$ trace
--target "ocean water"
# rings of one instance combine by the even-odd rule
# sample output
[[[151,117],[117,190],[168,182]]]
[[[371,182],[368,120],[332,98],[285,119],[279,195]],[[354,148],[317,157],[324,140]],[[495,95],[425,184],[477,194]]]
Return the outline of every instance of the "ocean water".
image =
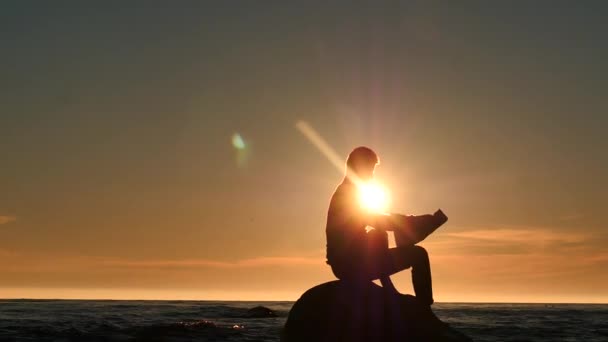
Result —
[[[0,341],[279,341],[279,335],[293,302],[160,301],[48,300],[0,300]],[[432,308],[440,318],[477,341],[580,341],[593,342],[608,341],[608,305],[558,304],[485,304],[437,303]],[[248,310],[257,306],[264,306],[275,311],[279,317],[263,318],[248,318]]]

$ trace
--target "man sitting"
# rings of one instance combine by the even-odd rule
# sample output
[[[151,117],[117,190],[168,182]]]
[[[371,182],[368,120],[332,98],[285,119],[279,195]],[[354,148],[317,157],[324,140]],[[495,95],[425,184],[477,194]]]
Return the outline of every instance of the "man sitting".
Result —
[[[431,272],[428,254],[423,247],[415,245],[447,220],[440,210],[435,215],[409,216],[395,214],[391,215],[371,212],[362,209],[359,203],[359,185],[372,180],[376,165],[380,162],[375,152],[366,147],[358,147],[349,154],[346,165],[345,177],[335,190],[329,206],[326,229],[327,247],[327,261],[336,277],[344,281],[365,282],[379,279],[384,287],[397,292],[390,279],[391,275],[411,267],[414,290],[418,301],[430,306],[433,302]],[[397,247],[388,249],[388,231],[396,231]],[[413,226],[425,226],[420,235]]]

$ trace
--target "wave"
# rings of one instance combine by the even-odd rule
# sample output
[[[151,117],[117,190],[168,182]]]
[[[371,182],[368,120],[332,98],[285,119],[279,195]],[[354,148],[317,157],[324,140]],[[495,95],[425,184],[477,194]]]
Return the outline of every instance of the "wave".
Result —
[[[15,335],[23,339],[29,339],[39,341],[54,341],[58,340],[79,341],[150,341],[195,340],[199,341],[212,340],[222,340],[233,339],[238,340],[245,334],[246,326],[238,323],[230,324],[224,324],[207,320],[193,320],[162,324],[156,324],[122,327],[105,323],[87,329],[83,328],[54,326],[18,326],[14,325],[4,326],[0,331],[0,341]]]
[[[0,341],[109,341],[176,341],[279,341],[279,335],[293,302],[143,301],[120,301],[0,300]],[[433,310],[441,319],[479,342],[551,341],[586,341],[591,342],[608,341],[608,305],[484,304],[461,304],[439,303],[433,306]],[[265,309],[272,309],[276,317],[265,316]],[[260,307],[252,315],[251,310]]]
[[[139,303],[88,301],[74,302],[20,302],[14,301],[0,308],[0,341],[19,339],[41,341],[55,341],[59,340],[74,341],[207,341],[277,340],[280,328],[283,324],[289,308],[278,305],[277,311],[259,305],[251,308],[252,303],[213,304],[202,302],[175,303],[157,302]]]

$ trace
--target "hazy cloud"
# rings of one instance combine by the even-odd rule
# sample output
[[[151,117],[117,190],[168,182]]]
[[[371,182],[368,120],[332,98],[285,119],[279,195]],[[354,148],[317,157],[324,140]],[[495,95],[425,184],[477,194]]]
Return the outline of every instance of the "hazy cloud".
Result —
[[[33,272],[73,271],[93,269],[99,270],[103,268],[110,269],[146,270],[155,269],[230,269],[249,269],[261,267],[287,267],[317,265],[324,266],[326,261],[320,257],[263,257],[244,259],[233,261],[221,261],[209,259],[184,259],[170,260],[162,259],[136,260],[124,258],[102,257],[90,257],[82,256],[49,258],[44,256],[22,256],[15,259],[16,254],[0,249],[0,270],[16,270],[26,268]]]
[[[423,244],[428,247],[433,262],[444,272],[447,278],[464,277],[472,282],[484,283],[489,281],[512,282],[516,285],[521,282],[533,282],[542,278],[551,282],[561,279],[599,279],[598,270],[604,268],[608,262],[608,252],[605,247],[608,240],[606,236],[589,233],[580,229],[558,230],[545,227],[503,227],[494,229],[478,229],[453,232],[442,232]],[[466,265],[466,267],[453,267],[453,265]]]
[[[4,215],[0,215],[0,225],[9,223],[15,221],[16,221],[17,218],[14,216]]]
[[[575,243],[581,242],[589,238],[586,234],[575,232],[569,232],[557,231],[544,228],[528,227],[522,228],[511,228],[489,229],[475,230],[456,232],[452,233],[448,232],[443,235],[450,237],[481,241],[498,241],[503,242],[530,243],[534,244],[552,242]]]
[[[545,228],[530,229],[502,228],[451,232],[434,236],[423,243],[430,254],[437,291],[444,298],[472,299],[484,295],[485,300],[514,296],[512,300],[547,298],[551,294],[571,294],[590,293],[608,299],[606,291],[599,291],[608,280],[605,270],[608,265],[608,252],[605,239],[574,232],[563,234]],[[264,291],[292,290],[294,294],[280,298],[294,298],[308,287],[334,278],[320,251],[301,257],[291,255],[247,258],[230,261],[204,258],[170,259],[139,259],[105,256],[63,256],[16,254],[0,248],[0,273],[6,276],[4,286],[19,288],[34,283],[38,286],[107,287],[137,287],[162,288],[166,287],[197,288],[209,298],[217,298],[210,291]],[[394,276],[399,287],[411,283],[409,271]],[[500,243],[507,245],[511,251],[501,249]],[[43,274],[44,282],[39,281]],[[252,293],[248,298],[256,297]]]
[[[559,217],[559,220],[564,221],[571,221],[580,219],[584,218],[584,215],[582,213],[572,212],[573,213],[568,213],[563,215]]]
[[[271,266],[287,266],[310,265],[321,265],[325,262],[320,258],[292,257],[261,257],[257,258],[244,259],[230,262],[205,259],[160,260],[149,260],[139,261],[120,259],[101,260],[101,264],[105,266],[127,267],[144,268],[159,268],[184,267],[188,268],[195,267],[224,268],[245,268]]]
[[[436,237],[429,238],[428,246],[433,246],[435,252],[440,254],[493,255],[516,254],[526,254],[542,252],[555,253],[555,252],[574,253],[597,251],[598,241],[603,238],[577,229],[565,230],[558,230],[541,227],[509,227],[506,228],[465,230],[454,232],[438,232]]]
[[[0,257],[5,258],[3,257],[9,258],[7,257],[12,257],[16,255],[17,254],[11,251],[6,249],[1,249],[0,247]]]

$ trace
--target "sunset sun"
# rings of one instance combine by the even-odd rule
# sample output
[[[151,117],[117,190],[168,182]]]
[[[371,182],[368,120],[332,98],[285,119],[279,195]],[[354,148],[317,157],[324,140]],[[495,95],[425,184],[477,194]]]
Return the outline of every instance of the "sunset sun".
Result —
[[[361,206],[365,209],[369,211],[376,212],[384,212],[388,209],[389,201],[389,197],[388,193],[386,189],[380,185],[376,183],[371,182],[359,185],[359,199]]]

